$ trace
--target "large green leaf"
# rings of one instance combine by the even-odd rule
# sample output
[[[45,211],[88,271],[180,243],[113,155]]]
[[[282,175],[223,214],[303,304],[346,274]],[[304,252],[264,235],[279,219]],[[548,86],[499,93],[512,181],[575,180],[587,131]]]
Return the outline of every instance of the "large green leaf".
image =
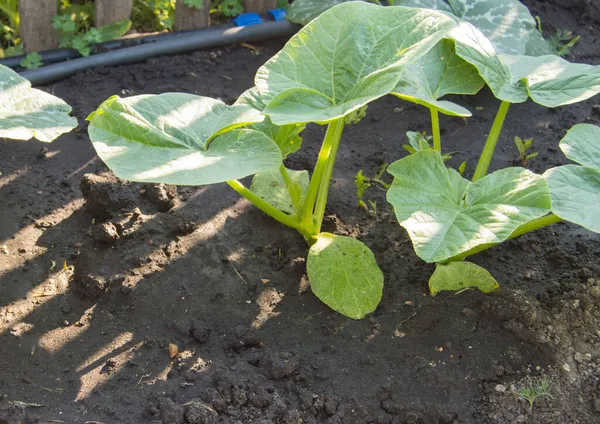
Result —
[[[9,68],[0,65],[0,137],[23,140],[35,138],[43,142],[51,142],[62,134],[70,131],[77,126],[77,120],[69,115],[71,107],[62,100],[41,90],[31,88],[30,82]]]
[[[414,7],[420,7],[443,10],[451,13],[478,28],[493,44],[498,53],[535,56],[539,55],[550,54],[551,50],[538,30],[536,21],[531,15],[528,9],[518,0],[448,0],[448,4],[440,0],[396,0],[392,4]]]
[[[136,96],[124,99],[114,97],[107,100],[90,116],[89,135],[98,154],[119,177],[134,181],[189,185],[211,184],[244,177],[255,173],[278,169],[282,161],[280,149],[270,138],[258,131],[238,127],[261,121],[263,117],[259,112],[247,106],[228,106],[221,102],[210,98],[178,93]]]
[[[552,197],[552,210],[557,216],[580,225],[589,230],[600,233],[600,128],[589,124],[578,124],[573,127],[561,141],[560,146],[567,158],[584,166],[570,165],[562,166],[548,170],[544,175],[548,182]]]
[[[254,97],[267,106],[264,111],[277,125],[310,122],[325,123],[335,120],[392,91],[405,67],[428,51],[457,24],[457,19],[438,11],[397,7],[389,8],[361,2],[348,2],[329,9],[292,37],[283,49],[258,70],[256,75]]]
[[[282,211],[292,215],[301,212],[295,209],[294,203],[301,206],[309,184],[309,176],[308,171],[302,170],[303,171],[287,170],[289,176],[293,187],[292,190],[296,198],[296,202],[293,201],[290,191],[280,171],[278,170],[258,173],[253,178],[251,189],[257,195]]]
[[[354,0],[295,0],[289,7],[287,11],[286,18],[292,22],[305,25],[327,10],[339,4]]]
[[[530,97],[535,102],[547,107],[555,107],[581,101],[591,97],[600,92],[600,66],[595,66],[583,64],[574,64],[553,55],[535,56],[497,54],[492,44],[481,32],[471,25],[463,24],[458,28],[453,30],[450,36],[455,42],[456,54],[476,67],[480,74],[497,98],[512,103],[520,103],[525,101]]]
[[[545,215],[550,211],[551,203],[549,189],[543,178],[523,168],[509,168],[497,171],[473,183],[463,178],[454,170],[446,167],[439,152],[433,151],[421,151],[393,163],[388,170],[395,178],[387,196],[388,201],[393,205],[398,221],[408,231],[417,255],[427,262],[440,262],[480,245],[505,241],[520,225]]]
[[[451,262],[446,264],[437,264],[436,268],[429,281],[430,294],[434,296],[441,291],[458,291],[467,288],[476,288],[485,293],[489,293],[497,289],[500,286],[487,270],[475,264],[468,262]]]
[[[330,307],[344,315],[354,319],[361,319],[367,314],[374,311],[380,302],[382,295],[384,277],[376,262],[375,258],[370,249],[361,242],[353,238],[325,233],[321,233],[309,251],[307,261],[307,271],[312,291],[321,300]]]
[[[447,40],[442,40],[429,52],[407,68],[392,93],[398,97],[427,107],[436,109],[445,114],[459,116],[472,116],[468,110],[452,102],[438,99],[448,94],[465,94],[470,95],[475,94],[482,88],[485,83],[478,73],[476,68],[455,54],[453,41]]]

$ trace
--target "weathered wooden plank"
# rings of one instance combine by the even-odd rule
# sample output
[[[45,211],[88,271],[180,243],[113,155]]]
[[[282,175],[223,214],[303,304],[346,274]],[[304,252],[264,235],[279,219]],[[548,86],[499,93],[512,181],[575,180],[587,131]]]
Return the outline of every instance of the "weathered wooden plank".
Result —
[[[243,4],[245,12],[251,12],[264,13],[271,9],[276,9],[277,0],[243,0]]]
[[[211,0],[204,0],[204,9],[192,8],[188,7],[184,2],[184,0],[176,0],[175,19],[175,30],[186,30],[206,27],[210,26],[210,12]]]
[[[31,52],[51,49],[57,47],[58,41],[57,35],[55,30],[52,26],[52,17],[56,15],[57,11],[57,0],[19,0],[20,29],[19,30],[22,43],[26,52]]]
[[[95,23],[97,27],[122,21],[131,18],[132,7],[133,5],[133,0],[95,0],[96,12],[96,16]]]

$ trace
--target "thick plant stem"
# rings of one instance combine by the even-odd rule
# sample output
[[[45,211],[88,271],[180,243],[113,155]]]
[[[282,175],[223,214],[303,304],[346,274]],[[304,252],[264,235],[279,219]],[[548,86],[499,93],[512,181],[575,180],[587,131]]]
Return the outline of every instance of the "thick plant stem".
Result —
[[[431,119],[432,125],[432,130],[433,142],[434,144],[433,149],[441,152],[441,137],[439,121],[439,114],[438,110],[434,108],[430,108]]]
[[[508,239],[512,239],[541,228],[563,221],[561,218],[554,214],[550,214],[531,221],[519,227],[510,235]],[[462,261],[468,257],[486,250],[498,244],[496,243],[490,243],[477,246],[470,250],[453,257],[443,262],[449,262]]]
[[[226,183],[243,197],[250,201],[255,206],[268,215],[283,224],[295,229],[307,238],[309,234],[302,225],[300,221],[276,208],[272,205],[264,200],[247,188],[238,180],[230,180]]]
[[[510,103],[503,100],[498,110],[498,111],[484,148],[472,179],[473,183],[474,182],[482,178],[486,175],[498,141],[510,104]]]
[[[306,229],[311,228],[314,236],[316,233],[314,217],[315,204],[323,183],[324,178],[330,164],[330,160],[333,151],[337,152],[337,147],[340,141],[344,126],[344,119],[342,118],[329,124],[318,158],[305,198],[302,211],[302,224]],[[327,181],[327,185],[331,176],[331,170]],[[326,195],[324,200],[326,203]],[[323,200],[321,195],[321,202]]]
[[[336,160],[342,132],[345,123],[343,119],[340,120],[341,126],[339,129],[339,135],[333,144],[324,175],[320,186],[315,208],[314,216],[315,228],[315,233],[320,234],[325,211],[333,171]]]

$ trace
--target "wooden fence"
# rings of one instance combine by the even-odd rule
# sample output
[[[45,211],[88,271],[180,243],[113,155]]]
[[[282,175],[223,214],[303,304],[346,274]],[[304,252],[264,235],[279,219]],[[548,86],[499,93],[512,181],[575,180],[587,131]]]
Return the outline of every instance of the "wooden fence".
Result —
[[[20,28],[20,35],[23,46],[27,52],[46,50],[58,47],[56,32],[52,26],[52,17],[56,15],[57,9],[57,0],[19,0]],[[211,0],[206,0],[204,9],[190,8],[184,4],[184,0],[177,0],[175,14],[175,30],[182,30],[206,27],[210,25],[210,17],[209,12]],[[130,18],[133,4],[133,0],[95,0],[96,10],[96,26],[102,26]],[[245,11],[263,13],[268,10],[276,7],[277,0],[243,0]]]

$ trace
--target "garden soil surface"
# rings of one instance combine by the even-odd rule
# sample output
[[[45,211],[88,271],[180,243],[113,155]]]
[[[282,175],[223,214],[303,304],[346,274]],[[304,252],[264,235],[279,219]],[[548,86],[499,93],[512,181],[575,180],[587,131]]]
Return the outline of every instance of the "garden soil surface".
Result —
[[[357,322],[330,310],[309,291],[305,270],[306,244],[301,235],[274,222],[223,184],[205,187],[173,187],[127,183],[116,179],[95,155],[86,132],[86,116],[109,96],[179,91],[220,98],[229,104],[252,85],[255,70],[282,46],[285,39],[256,45],[258,52],[243,46],[154,59],[130,66],[92,69],[45,88],[71,103],[80,127],[51,144],[3,140],[0,149],[0,423],[363,423],[600,423],[600,238],[571,224],[559,224],[504,244],[472,258],[500,281],[499,291],[486,295],[473,290],[428,297],[427,281],[434,268],[415,257],[406,232],[399,227],[381,189],[371,187],[365,198],[378,202],[376,214],[358,208],[353,178],[359,169],[372,176],[382,164],[403,156],[404,132],[429,130],[427,110],[387,97],[371,104],[366,118],[346,131],[334,174],[325,226],[327,231],[359,238],[373,250],[386,279],[382,302],[375,312]],[[532,137],[539,155],[527,165],[537,173],[566,162],[557,145],[569,127],[580,122],[600,123],[600,97],[579,104],[550,110],[529,103],[513,106],[492,167],[497,169],[518,163],[513,136]],[[583,37],[568,59],[600,65],[600,8],[594,0],[528,1],[530,8],[542,19],[547,35],[557,28],[569,29]],[[444,149],[456,152],[452,166],[466,160],[471,174],[498,104],[487,90],[474,97],[455,99],[474,112],[472,119],[442,118]],[[305,133],[303,149],[287,161],[292,169],[312,169],[325,128],[312,125]],[[532,406],[517,393],[542,381],[551,383],[549,395],[538,398]]]

